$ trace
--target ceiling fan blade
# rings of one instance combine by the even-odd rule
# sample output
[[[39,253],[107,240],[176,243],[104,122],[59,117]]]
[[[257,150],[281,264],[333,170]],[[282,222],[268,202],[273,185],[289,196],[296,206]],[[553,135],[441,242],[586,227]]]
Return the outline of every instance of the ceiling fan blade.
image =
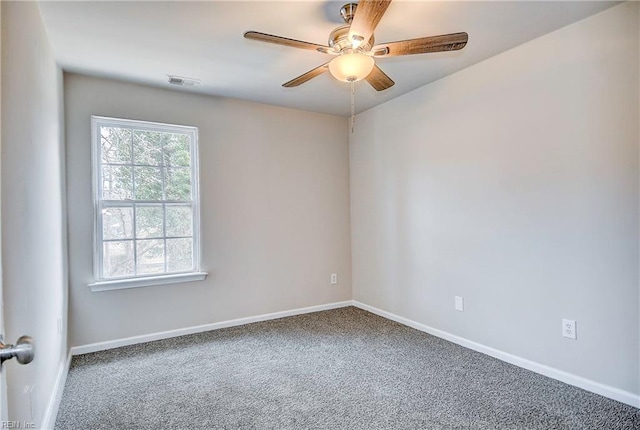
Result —
[[[388,76],[376,65],[375,65],[372,71],[365,79],[375,90],[380,91],[387,89],[394,85],[394,81]]]
[[[326,63],[301,75],[282,85],[288,88],[292,87],[296,87],[320,75],[328,70],[328,64],[330,63]]]
[[[374,31],[391,2],[391,0],[362,0],[358,3],[349,31],[349,39],[358,46],[369,41]]]
[[[397,56],[457,50],[461,49],[467,44],[468,38],[468,34],[464,32],[427,37],[387,43],[374,46],[371,50],[374,56],[379,57]]]
[[[330,48],[326,46],[316,44],[283,37],[254,31],[248,31],[244,33],[244,38],[265,42],[297,48],[322,52],[326,53]]]

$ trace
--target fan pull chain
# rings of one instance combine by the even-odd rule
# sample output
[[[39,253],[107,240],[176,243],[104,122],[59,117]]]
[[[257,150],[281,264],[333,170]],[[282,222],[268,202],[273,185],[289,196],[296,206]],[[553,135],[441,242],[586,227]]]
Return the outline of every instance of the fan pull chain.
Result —
[[[351,80],[351,133],[353,134],[354,130],[355,118],[355,82]]]

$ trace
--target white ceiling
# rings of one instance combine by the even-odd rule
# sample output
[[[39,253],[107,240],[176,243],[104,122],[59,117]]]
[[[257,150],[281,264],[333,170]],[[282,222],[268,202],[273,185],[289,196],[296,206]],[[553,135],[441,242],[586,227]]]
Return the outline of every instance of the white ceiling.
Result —
[[[338,82],[326,73],[297,88],[283,88],[281,84],[333,58],[320,53],[243,39],[244,31],[253,30],[325,45],[331,29],[343,23],[338,10],[347,0],[337,1],[237,1],[109,2],[81,1],[63,2],[47,1],[38,3],[57,61],[67,71],[125,80],[174,89],[167,81],[168,74],[201,79],[198,87],[177,89],[332,114],[348,115],[350,107],[349,84]],[[356,110],[360,112],[540,36],[613,6],[617,2],[493,1],[396,1],[389,7],[375,33],[377,43],[464,31],[469,34],[469,42],[462,51],[378,59],[377,63],[396,83],[394,87],[378,93],[365,82],[356,83]]]

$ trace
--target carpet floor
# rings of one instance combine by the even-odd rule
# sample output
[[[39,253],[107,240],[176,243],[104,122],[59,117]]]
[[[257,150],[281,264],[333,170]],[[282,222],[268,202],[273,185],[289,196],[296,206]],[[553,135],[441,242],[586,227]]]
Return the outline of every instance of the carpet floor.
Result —
[[[355,308],[348,307],[163,340],[73,357],[56,423],[56,429],[365,429],[607,429],[640,429],[640,410],[523,369]]]

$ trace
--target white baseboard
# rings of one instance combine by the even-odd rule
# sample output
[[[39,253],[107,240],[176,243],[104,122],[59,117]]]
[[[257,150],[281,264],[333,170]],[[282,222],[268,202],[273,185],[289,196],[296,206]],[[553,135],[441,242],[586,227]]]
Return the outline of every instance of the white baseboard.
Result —
[[[421,331],[449,341],[462,346],[482,353],[517,366],[600,395],[635,407],[640,409],[640,396],[635,394],[560,370],[498,350],[440,330],[354,300],[352,305],[354,306]]]
[[[59,364],[58,373],[50,399],[44,414],[40,429],[45,430],[51,430],[54,428],[66,381],[70,366],[71,358],[71,353],[69,353],[65,359]]]
[[[339,302],[278,312],[173,330],[90,344],[72,347],[68,359],[61,368],[56,386],[55,395],[48,406],[42,428],[47,429],[44,425],[48,423],[53,427],[68,370],[71,356],[111,349],[119,347],[219,329],[326,310],[350,306],[354,306],[421,331],[452,342],[520,367],[623,403],[640,408],[640,396],[614,387],[591,380],[502,351],[475,342],[374,307],[354,300]]]
[[[71,355],[77,355],[95,352],[130,345],[181,336],[224,328],[238,326],[256,322],[265,321],[309,313],[345,307],[354,305],[352,301],[348,301],[338,302],[266,314],[220,322],[172,330],[108,341],[71,347]]]

